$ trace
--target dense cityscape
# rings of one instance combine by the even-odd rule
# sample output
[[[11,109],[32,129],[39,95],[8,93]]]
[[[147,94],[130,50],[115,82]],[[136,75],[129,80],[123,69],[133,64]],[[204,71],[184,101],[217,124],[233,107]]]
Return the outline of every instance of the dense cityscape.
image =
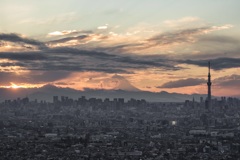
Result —
[[[230,98],[212,99],[212,108],[207,108],[203,98],[199,100],[185,101],[185,103],[149,103],[144,100],[137,100],[133,99],[126,101],[121,98],[112,100],[91,98],[87,99],[83,96],[76,100],[62,96],[63,97],[53,96],[53,103],[35,100],[31,101],[27,98],[12,100],[7,100],[0,105],[0,130],[1,134],[0,155],[1,159],[84,159],[150,159],[177,159],[237,159],[240,155],[240,111],[239,113],[240,100],[235,98]]]

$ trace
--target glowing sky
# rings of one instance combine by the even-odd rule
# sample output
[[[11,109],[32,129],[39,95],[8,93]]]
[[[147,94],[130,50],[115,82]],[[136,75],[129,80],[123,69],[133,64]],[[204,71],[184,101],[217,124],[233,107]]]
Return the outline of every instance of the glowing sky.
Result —
[[[22,1],[16,0],[0,0],[0,86],[16,88],[21,87],[37,87],[47,84],[52,84],[62,87],[69,87],[82,90],[86,88],[103,89],[125,89],[134,90],[138,89],[155,92],[163,91],[183,93],[206,93],[207,69],[207,61],[211,61],[212,67],[213,94],[217,96],[240,96],[239,88],[240,82],[240,23],[239,19],[240,11],[240,0],[203,0],[199,1],[195,0],[86,0],[26,0]]]

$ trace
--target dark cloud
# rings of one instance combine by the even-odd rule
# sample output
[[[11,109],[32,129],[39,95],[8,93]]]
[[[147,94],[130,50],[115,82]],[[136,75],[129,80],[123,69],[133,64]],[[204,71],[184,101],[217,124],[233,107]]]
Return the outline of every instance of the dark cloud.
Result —
[[[80,35],[69,37],[70,36],[66,37],[63,38],[50,41],[47,42],[47,44],[54,44],[65,43],[73,40],[77,41],[81,43],[86,43],[87,41],[91,41],[91,40],[96,38],[97,36],[97,39],[102,40],[106,39],[109,37],[105,35],[93,34],[84,34]]]
[[[44,54],[41,53],[43,52],[0,52],[0,58],[4,59],[15,60],[20,60],[18,61],[25,60],[23,61],[32,60],[44,60],[48,59],[48,55]]]
[[[62,55],[66,55],[66,54],[74,56],[82,56],[95,57],[99,58],[112,57],[116,57],[116,55],[112,55],[107,53],[101,52],[92,51],[84,50],[80,50],[76,48],[64,47],[55,47],[57,48],[52,48],[45,51],[43,52],[47,53],[46,52],[51,54],[60,55],[58,54]]]
[[[40,64],[39,68],[34,69],[37,70],[44,70],[61,71],[77,71],[81,72],[86,71],[105,72],[106,73],[132,73],[124,69],[119,68],[116,66],[112,67],[102,67],[97,64],[96,64],[92,66],[85,65],[81,64],[75,63],[70,62],[69,64],[67,63],[61,63],[57,62],[59,63],[48,63]]]
[[[32,72],[17,74],[14,72],[0,72],[0,85],[7,85],[11,83],[9,82],[20,83],[36,83],[34,84],[41,83],[52,82],[54,81],[63,79],[67,77],[71,74],[71,72],[57,71],[30,71]]]
[[[163,84],[163,85],[156,87],[159,88],[178,88],[183,87],[194,86],[202,84],[206,82],[206,80],[204,79],[193,78],[189,78],[187,79],[183,79],[175,81],[171,81]]]
[[[178,30],[176,31],[163,33],[144,40],[144,42],[129,43],[117,45],[115,46],[100,48],[96,48],[99,50],[110,52],[129,52],[134,51],[147,49],[152,47],[170,45],[174,44],[187,43],[191,43],[195,42],[197,37],[213,30],[212,27],[203,27],[201,28],[195,28],[182,30]]]
[[[202,37],[204,37],[200,35],[207,35],[205,34],[215,30],[219,30],[221,28],[216,28],[209,26],[210,27],[192,28],[168,32],[156,35],[150,38],[146,39],[142,42],[130,43],[126,43],[110,47],[100,48],[98,48],[98,49],[109,52],[129,52],[134,51],[147,49],[152,47],[170,45],[186,43],[193,43],[197,40]],[[218,40],[217,39],[217,37],[213,37],[215,38],[209,36],[209,39],[202,39],[202,41]],[[226,36],[224,40],[227,40]],[[223,41],[223,37],[221,37],[222,39]],[[230,40],[230,38],[227,39]],[[234,41],[233,38],[232,41]]]
[[[84,50],[71,47],[56,47],[52,48],[45,48],[39,51],[25,52],[0,52],[0,58],[14,61],[15,62],[4,63],[0,63],[1,66],[18,66],[23,67],[27,70],[40,70],[47,71],[45,70],[54,71],[93,71],[109,73],[132,73],[131,70],[152,68],[155,67],[164,70],[179,70],[184,68],[178,67],[181,64],[191,64],[199,66],[206,67],[209,60],[198,60],[194,59],[188,60],[181,60],[173,59],[171,60],[169,55],[146,55],[148,56],[129,54],[114,54],[111,52],[88,50]],[[183,30],[161,34],[148,39],[147,41],[155,45],[162,45],[176,43],[189,42],[192,40],[192,36],[200,35],[206,32],[211,31],[212,27],[207,27],[203,28],[199,28]],[[213,69],[218,70],[228,68],[240,67],[240,59],[234,58],[218,58],[216,59],[210,59]],[[34,45],[41,45],[44,43],[31,39],[23,38],[16,34],[1,34],[0,38],[14,42],[21,42]],[[65,42],[74,39],[83,40],[89,37],[91,35],[80,35],[76,37],[68,37],[53,41],[55,43]],[[139,44],[124,44],[112,47],[113,50],[117,50],[130,47],[139,47]],[[207,40],[213,40],[212,38]]]
[[[240,46],[239,48],[240,43],[240,39],[239,39],[232,37],[216,35],[204,35],[199,37],[198,41],[185,49],[181,50],[178,51],[179,55],[178,58],[194,60],[209,59],[214,59],[223,57],[240,58],[239,54]],[[188,50],[193,50],[189,53],[185,53],[190,51]]]
[[[150,57],[152,56],[139,56],[138,58],[128,56],[130,57],[118,57],[117,61],[120,62],[132,64],[136,64],[137,65],[141,68],[158,67],[159,67],[166,70],[177,70],[181,69],[180,67],[176,67],[172,64],[170,63],[172,62],[165,57],[164,59],[159,59],[161,56],[157,58],[156,56]]]
[[[203,67],[207,67],[208,65],[208,61],[212,62],[211,63],[211,68],[215,70],[219,70],[233,68],[240,67],[240,58],[231,58],[223,57],[221,58],[212,59],[204,60],[188,60],[178,61],[181,63],[190,64],[199,66]]]
[[[221,87],[236,88],[236,86],[240,86],[240,75],[233,74],[233,75],[221,77],[213,80],[213,84],[214,84]]]
[[[181,30],[178,31],[165,33],[154,36],[153,37],[148,39],[147,41],[153,43],[149,45],[151,46],[152,45],[167,45],[177,43],[194,42],[193,36],[201,35],[202,34],[207,31],[211,29],[211,27],[205,27],[201,28],[197,28]]]
[[[98,47],[93,50],[97,50],[107,52],[115,53],[128,52],[130,50],[132,49],[130,48],[140,47],[145,44],[142,43],[132,43],[128,44],[122,44],[113,46],[103,47]]]
[[[169,70],[178,70],[182,68],[177,67],[164,56],[139,56],[127,54],[123,55],[119,55],[93,51],[81,50],[75,48],[65,47],[57,47],[55,48],[48,48],[41,51],[25,52],[0,52],[0,58],[10,60],[15,62],[4,63],[0,63],[1,66],[18,66],[23,67],[27,70],[51,70],[55,71],[59,70],[68,71],[92,71],[110,73],[133,73],[128,69],[144,69],[152,67],[158,67],[162,69]]]
[[[0,66],[3,67],[16,66],[20,66],[20,64],[15,62],[0,62]]]
[[[73,37],[68,37],[55,40],[47,42],[48,44],[55,43],[64,43],[72,40],[76,40],[81,41],[89,37],[88,35],[79,35],[81,36]]]
[[[66,78],[67,77],[71,74],[71,72],[59,71],[48,71],[37,73],[39,74],[34,73],[34,71],[32,71],[31,75],[32,81],[36,81],[36,80],[40,82],[50,82]]]
[[[233,38],[233,37],[218,35],[206,35],[200,38],[199,39],[200,42],[212,43],[212,42],[225,44],[228,43],[234,44],[238,44],[240,43],[239,39]]]
[[[203,67],[207,67],[209,61],[211,61],[211,65],[214,70],[219,70],[229,68],[233,68],[240,67],[240,58],[220,58],[205,60],[172,60],[167,56],[158,55],[138,56],[132,54],[119,55],[93,51],[81,50],[75,48],[65,47],[60,47],[54,48],[45,49],[41,51],[27,52],[0,52],[0,59],[6,59],[16,61],[14,62],[5,63],[0,63],[1,66],[20,66],[30,70],[54,70],[77,71],[95,71],[111,73],[129,73],[129,69],[143,69],[155,67],[165,70],[179,70],[184,68],[177,67],[178,64],[190,64],[199,66]]]
[[[75,85],[75,83],[70,83],[60,82],[56,82],[58,83],[54,83],[54,85],[60,85],[64,86],[71,85]]]
[[[40,70],[47,71],[45,70],[54,71],[93,71],[109,73],[132,73],[131,70],[152,68],[155,67],[164,70],[179,70],[184,68],[178,67],[178,64],[191,64],[206,67],[207,65],[207,60],[170,60],[170,56],[156,55],[150,55],[146,56],[142,55],[126,54],[114,54],[111,52],[98,51],[90,50],[83,50],[71,47],[56,47],[52,48],[45,48],[39,51],[25,52],[0,52],[0,58],[15,61],[13,62],[5,63],[0,63],[1,66],[18,66],[23,67],[27,70]],[[187,42],[192,41],[191,36],[200,35],[207,31],[211,31],[212,27],[206,27],[204,28],[199,28],[183,30],[161,34],[148,39],[147,41],[155,45],[163,45],[167,44]],[[228,68],[239,67],[239,59],[229,58],[220,58],[216,59],[211,59],[213,69],[218,70]],[[6,40],[34,45],[43,45],[43,43],[38,41],[26,38],[23,38],[16,34],[1,34],[0,38]],[[85,34],[87,35],[80,35],[76,37],[68,37],[52,41],[54,43],[60,43],[75,39],[76,40],[84,40],[92,36]],[[110,50],[119,50],[130,47],[139,47],[140,44],[124,44],[110,47]]]
[[[36,46],[42,49],[47,48],[45,44],[42,42],[32,39],[21,37],[20,35],[13,33],[8,34],[2,33],[0,35],[0,41],[7,41],[15,43],[21,43],[31,45]]]
[[[84,50],[79,48],[69,47],[59,47],[49,48],[42,42],[36,40],[23,37],[17,34],[0,34],[0,45],[4,45],[6,41],[39,47],[40,51],[18,52],[0,52],[0,59],[7,59],[11,62],[0,62],[0,67],[7,67],[18,66],[22,67],[26,70],[29,70],[32,75],[24,75],[26,76],[17,75],[12,72],[0,72],[1,82],[3,83],[7,83],[14,79],[14,82],[35,83],[39,83],[50,82],[60,80],[65,78],[73,72],[91,71],[109,73],[133,73],[134,70],[153,68],[170,71],[184,69],[177,66],[180,64],[190,64],[203,67],[207,67],[209,61],[211,61],[211,65],[214,70],[219,70],[223,69],[240,67],[240,58],[209,58],[207,54],[189,54],[189,57],[185,55],[179,54],[180,56],[171,60],[169,55],[136,55],[127,53],[123,54],[118,54],[127,51],[131,51],[131,48],[136,49],[144,49],[150,47],[173,44],[176,43],[192,43],[197,36],[201,42],[209,42],[238,44],[239,41],[230,37],[218,36],[198,36],[210,31],[211,31],[212,27],[206,27],[204,28],[198,28],[182,30],[160,34],[145,40],[147,42],[138,43],[122,44],[111,47],[101,48],[94,48],[97,50]],[[177,81],[172,81],[164,84],[157,88],[176,88],[188,86],[193,86],[205,83],[205,79],[195,79],[191,78]],[[71,40],[86,41],[96,34],[92,34],[76,35],[80,33],[73,33],[72,37],[67,37],[47,42],[45,44],[64,43]],[[226,85],[229,83],[239,83],[233,79],[232,81],[223,81],[221,85]],[[100,36],[99,39],[108,38],[105,36]],[[204,58],[198,58],[204,55]],[[219,53],[215,53],[215,57]],[[178,59],[183,58],[183,61]]]

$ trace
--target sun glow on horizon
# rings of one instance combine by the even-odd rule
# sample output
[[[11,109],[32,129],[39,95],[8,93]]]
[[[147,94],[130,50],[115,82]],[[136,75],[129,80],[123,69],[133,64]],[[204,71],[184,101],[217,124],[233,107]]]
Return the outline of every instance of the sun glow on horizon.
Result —
[[[11,85],[7,86],[1,86],[4,88],[10,88],[14,89],[25,88],[23,86],[15,84],[16,83],[10,82]]]
[[[10,85],[6,86],[8,85],[4,86],[0,86],[0,88],[14,89],[27,88],[36,88],[37,86],[37,88],[42,86],[43,85],[38,86],[40,85],[25,84],[18,84],[11,82],[10,81]]]

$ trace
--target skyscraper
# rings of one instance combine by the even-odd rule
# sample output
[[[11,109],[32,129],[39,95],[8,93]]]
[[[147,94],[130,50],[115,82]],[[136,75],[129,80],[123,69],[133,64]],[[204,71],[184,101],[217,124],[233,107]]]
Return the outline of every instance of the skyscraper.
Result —
[[[208,80],[207,84],[208,88],[208,92],[207,103],[208,109],[211,109],[211,86],[212,82],[211,81],[210,66],[210,62],[208,62]]]
[[[53,103],[57,103],[58,101],[58,96],[53,96]]]

